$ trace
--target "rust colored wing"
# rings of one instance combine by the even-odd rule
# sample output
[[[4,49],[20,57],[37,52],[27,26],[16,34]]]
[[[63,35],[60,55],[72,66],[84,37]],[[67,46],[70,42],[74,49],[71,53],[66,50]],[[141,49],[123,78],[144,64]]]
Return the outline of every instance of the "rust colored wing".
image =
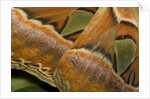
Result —
[[[34,75],[40,79],[52,85],[53,86],[55,86],[54,80],[52,78],[56,65],[63,54],[70,48],[73,43],[74,42],[69,39],[69,34],[71,38],[75,40],[79,36],[81,32],[84,28],[81,24],[76,23],[73,21],[74,17],[78,17],[78,21],[79,19],[81,20],[84,16],[85,18],[87,23],[88,23],[93,14],[96,12],[97,8],[88,8],[84,7],[79,8],[73,7],[45,7],[47,8],[41,7],[23,7],[25,8],[19,7],[21,8],[12,8],[11,15],[11,60],[12,68],[23,70],[28,72]],[[74,32],[69,30],[69,25],[67,24],[73,24],[78,25],[74,28]],[[63,33],[63,31],[67,31],[68,34]],[[89,16],[88,17],[87,19],[85,15]],[[80,26],[79,28],[77,27]]]
[[[56,84],[60,91],[86,92],[115,92],[138,91],[139,79],[139,71],[138,56],[139,56],[138,52],[139,46],[138,35],[138,8],[121,8],[99,8],[93,17],[88,25],[84,30],[80,36],[75,42],[72,46],[62,57],[59,63],[56,71],[54,77]]]

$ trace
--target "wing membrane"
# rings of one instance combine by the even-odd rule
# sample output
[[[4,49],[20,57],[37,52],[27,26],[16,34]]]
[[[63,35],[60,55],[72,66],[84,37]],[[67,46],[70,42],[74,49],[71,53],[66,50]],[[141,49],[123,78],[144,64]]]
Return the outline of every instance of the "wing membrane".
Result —
[[[138,89],[131,86],[127,84],[130,79],[130,82],[134,82],[139,83],[137,82],[138,76],[132,70],[136,71],[137,74],[138,72],[138,67],[136,67],[138,62],[135,56],[138,56],[138,47],[134,47],[138,45],[138,41],[134,41],[136,42],[131,45],[134,40],[133,39],[124,37],[124,35],[128,34],[136,40],[138,40],[138,32],[136,26],[137,23],[136,19],[129,10],[133,11],[132,8],[99,8],[98,10],[88,25],[77,40],[75,42],[71,48],[71,49],[66,52],[63,56],[60,61],[56,73],[55,71],[55,76],[56,84],[61,91],[96,91],[138,91]],[[124,40],[129,39],[127,46],[123,48],[125,49],[120,49],[123,47],[119,47],[117,48],[115,47],[118,35],[120,35],[124,38],[119,41],[122,43],[121,46],[125,46],[126,42],[121,40]],[[124,72],[123,79],[121,78],[119,72],[121,71],[115,71],[115,68],[123,68],[123,66],[127,68],[131,66],[127,65],[131,64],[132,65],[129,71],[126,69],[124,69],[123,74]],[[131,49],[133,52],[131,60],[129,57],[130,51],[128,51],[129,54],[124,54],[124,51],[129,49],[128,48],[130,44],[135,50]],[[124,25],[123,21],[127,21],[129,25],[130,24],[131,24],[135,25],[133,28],[131,25],[124,26],[122,27],[122,25]],[[123,59],[125,62],[127,57],[131,61],[128,61],[125,63],[121,65],[118,63],[122,61]],[[125,58],[119,59],[120,54],[116,57],[115,58],[115,53],[123,53],[121,57],[126,57]],[[120,26],[123,30],[123,32],[120,32]],[[134,59],[135,59],[134,63],[130,62]],[[135,75],[137,79],[133,81]],[[121,50],[117,52],[116,49]],[[125,71],[128,71],[128,73],[125,73]],[[129,76],[125,76],[128,75],[129,73]]]
[[[11,37],[12,64],[12,68],[20,69],[28,72],[34,75],[40,79],[54,86],[55,86],[54,82],[52,78],[52,75],[55,69],[57,63],[62,55],[71,47],[72,43],[72,42],[63,38],[60,34],[61,31],[64,27],[67,21],[65,21],[70,15],[72,13],[78,9],[86,9],[87,11],[91,11],[94,13],[96,10],[96,8],[79,8],[71,7],[73,8],[67,7],[51,7],[47,8],[33,7],[34,8],[26,7],[22,8],[12,8],[11,19],[12,30]],[[57,24],[55,25],[53,27],[53,24]]]

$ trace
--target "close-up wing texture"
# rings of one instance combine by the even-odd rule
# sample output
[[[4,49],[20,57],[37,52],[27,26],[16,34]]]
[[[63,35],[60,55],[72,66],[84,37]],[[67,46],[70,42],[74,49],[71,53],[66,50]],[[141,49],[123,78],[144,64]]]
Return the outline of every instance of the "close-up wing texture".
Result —
[[[139,9],[135,7],[71,7],[15,7],[11,9],[11,69],[18,69],[26,72],[36,77],[40,80],[47,83],[51,86],[58,88],[59,91],[64,92],[135,92],[139,91]],[[16,72],[14,71],[12,75]]]

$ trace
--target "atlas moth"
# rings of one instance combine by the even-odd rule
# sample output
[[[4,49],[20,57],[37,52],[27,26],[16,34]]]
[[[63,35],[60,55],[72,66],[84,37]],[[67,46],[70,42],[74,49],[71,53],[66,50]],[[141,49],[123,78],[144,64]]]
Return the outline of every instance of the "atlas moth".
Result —
[[[25,71],[33,75],[52,86],[57,87],[61,91],[70,92],[128,92],[139,91],[139,36],[138,38],[139,32],[139,12],[138,8],[134,7],[99,7],[101,8],[93,7],[28,7],[20,7],[16,8],[12,8],[11,13],[11,68]]]

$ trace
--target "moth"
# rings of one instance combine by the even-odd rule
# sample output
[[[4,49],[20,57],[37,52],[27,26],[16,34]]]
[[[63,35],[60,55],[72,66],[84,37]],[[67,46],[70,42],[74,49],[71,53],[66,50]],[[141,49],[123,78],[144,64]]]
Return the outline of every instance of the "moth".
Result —
[[[12,8],[11,13],[11,68],[25,71],[33,75],[52,86],[57,87],[60,91],[69,92],[130,92],[139,91],[139,24],[139,9],[135,7],[71,7],[20,7],[16,8]]]

